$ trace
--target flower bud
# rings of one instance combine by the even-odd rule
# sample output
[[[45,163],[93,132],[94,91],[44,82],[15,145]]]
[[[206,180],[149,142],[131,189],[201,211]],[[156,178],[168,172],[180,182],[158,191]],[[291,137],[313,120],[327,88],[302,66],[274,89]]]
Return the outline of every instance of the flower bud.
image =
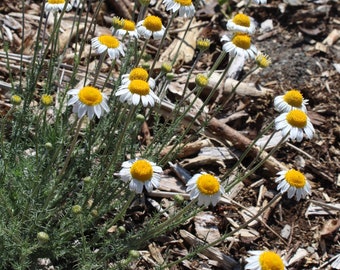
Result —
[[[53,102],[53,98],[52,96],[47,94],[43,94],[41,98],[41,103],[45,106],[50,106]]]
[[[201,87],[205,87],[208,83],[208,79],[205,75],[201,74],[198,74],[195,79],[196,84]]]
[[[46,143],[45,144],[45,148],[49,150],[53,148],[53,147],[52,143],[48,142]]]
[[[13,95],[11,98],[11,103],[14,105],[20,105],[22,101],[21,97],[17,95]]]
[[[168,81],[172,81],[174,77],[174,74],[172,73],[167,73],[166,76],[165,76]]]
[[[140,122],[144,122],[145,120],[145,116],[141,114],[137,114],[136,116],[136,120]]]
[[[173,198],[176,204],[179,205],[183,204],[184,200],[184,197],[182,195],[178,194],[176,194]]]
[[[48,242],[49,240],[49,235],[47,233],[43,232],[38,232],[37,234],[37,238],[39,242],[39,243],[43,244]]]
[[[168,73],[172,71],[172,65],[169,63],[166,62],[162,64],[161,69],[163,72],[167,74]]]
[[[140,257],[140,253],[136,250],[130,250],[129,253],[129,257],[132,259],[138,259]]]
[[[198,38],[196,42],[196,44],[197,48],[201,51],[205,51],[209,49],[211,42],[209,39],[202,38]]]
[[[72,208],[72,212],[76,215],[80,214],[82,211],[82,207],[79,205],[74,205]]]

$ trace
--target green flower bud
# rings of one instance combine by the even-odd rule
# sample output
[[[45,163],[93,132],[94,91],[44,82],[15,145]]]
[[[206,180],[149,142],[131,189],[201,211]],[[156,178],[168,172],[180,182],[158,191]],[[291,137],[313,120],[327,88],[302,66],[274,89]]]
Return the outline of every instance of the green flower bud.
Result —
[[[48,142],[46,143],[45,144],[45,148],[48,149],[48,150],[53,148],[53,147],[52,143]]]
[[[129,253],[129,257],[132,259],[138,259],[140,257],[140,253],[136,250],[130,250]]]
[[[119,234],[125,234],[126,232],[126,228],[123,226],[119,226],[117,230]]]
[[[163,63],[161,67],[161,69],[164,73],[168,73],[172,71],[172,65],[169,63]]]
[[[91,182],[91,176],[86,176],[88,177],[84,177],[83,180],[86,184],[87,183]]]
[[[11,103],[14,105],[20,105],[22,101],[22,98],[21,97],[17,95],[13,95],[11,98]]]
[[[37,238],[39,242],[39,243],[43,244],[48,242],[49,240],[49,235],[47,233],[43,232],[38,232],[37,234]]]
[[[176,204],[178,205],[182,205],[184,201],[184,197],[182,195],[178,194],[176,194],[173,198]]]
[[[82,211],[82,207],[79,205],[74,205],[72,208],[72,212],[76,215],[80,214]]]
[[[166,79],[169,81],[173,80],[174,76],[174,74],[172,73],[167,73],[166,75]]]
[[[136,116],[136,120],[140,122],[144,122],[145,120],[145,116],[141,114],[137,114]]]

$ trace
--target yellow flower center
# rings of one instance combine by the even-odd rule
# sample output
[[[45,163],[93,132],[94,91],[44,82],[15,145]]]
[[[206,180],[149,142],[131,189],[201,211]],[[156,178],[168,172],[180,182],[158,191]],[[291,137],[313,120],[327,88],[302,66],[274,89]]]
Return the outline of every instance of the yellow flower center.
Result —
[[[301,107],[303,101],[303,97],[299,90],[292,89],[285,94],[283,98],[285,102],[286,102],[290,105],[294,107]]]
[[[101,93],[100,90],[94,87],[90,86],[85,86],[79,91],[78,96],[80,101],[84,104],[88,106],[93,106],[97,105],[101,103],[103,98]]]
[[[239,13],[241,14],[238,14],[234,17],[232,21],[236,24],[241,26],[248,27],[250,26],[250,19],[247,15],[243,14]]]
[[[255,59],[258,66],[262,68],[266,68],[271,64],[271,60],[269,56],[261,53],[258,55],[257,55],[256,59]]]
[[[124,24],[123,29],[127,31],[134,31],[135,29],[135,22],[134,22],[130,20],[125,19],[124,22]]]
[[[272,251],[264,251],[259,257],[259,262],[261,266],[261,270],[284,270],[284,264],[280,256],[274,252]]]
[[[146,81],[142,80],[135,80],[131,81],[128,87],[131,93],[136,94],[143,96],[148,95],[150,91],[150,89],[149,85]]]
[[[236,46],[238,47],[246,50],[250,48],[251,44],[251,37],[249,35],[241,33],[237,33],[233,36],[232,41],[232,43]]]
[[[306,183],[306,179],[304,175],[300,172],[296,170],[292,169],[286,172],[288,173],[285,174],[285,178],[289,185],[298,188],[302,188],[304,187]]]
[[[162,22],[160,18],[156,16],[150,15],[144,19],[143,26],[147,28],[149,30],[153,32],[160,31],[162,28]]]
[[[307,116],[303,111],[299,110],[296,109],[291,111],[287,114],[286,119],[289,124],[294,127],[302,128],[306,127],[307,123]]]
[[[196,184],[199,191],[205,195],[211,195],[215,194],[219,191],[220,187],[219,181],[218,181],[216,177],[215,177],[210,174],[205,174],[198,177]]]
[[[192,0],[176,0],[174,1],[178,3],[182,6],[188,6],[192,5]]]
[[[138,160],[134,162],[130,169],[131,176],[135,179],[139,180],[137,181],[145,182],[151,179],[153,174],[153,170],[152,166],[149,161],[143,160]]]
[[[102,35],[98,37],[99,42],[104,45],[108,47],[109,48],[117,48],[119,45],[119,40],[113,36],[107,35]]]
[[[65,3],[65,0],[48,0],[48,3],[51,4],[61,4]]]
[[[148,80],[148,76],[149,76],[147,71],[143,68],[135,68],[130,71],[129,78],[131,81],[136,80],[141,80],[146,81]]]

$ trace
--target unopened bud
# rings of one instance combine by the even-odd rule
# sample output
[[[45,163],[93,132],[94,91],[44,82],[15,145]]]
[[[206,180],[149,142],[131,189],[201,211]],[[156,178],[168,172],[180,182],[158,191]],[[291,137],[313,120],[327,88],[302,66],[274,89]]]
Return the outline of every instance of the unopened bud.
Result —
[[[37,234],[37,238],[39,242],[43,244],[43,243],[47,243],[49,240],[49,235],[47,233],[43,232],[38,232]]]
[[[82,207],[79,205],[74,205],[72,208],[72,212],[77,215],[81,213],[82,211]]]

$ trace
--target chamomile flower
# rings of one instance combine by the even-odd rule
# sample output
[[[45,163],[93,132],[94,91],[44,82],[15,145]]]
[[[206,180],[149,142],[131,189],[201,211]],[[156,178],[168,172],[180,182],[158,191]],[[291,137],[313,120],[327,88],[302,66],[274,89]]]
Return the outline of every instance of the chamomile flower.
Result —
[[[163,171],[161,167],[158,166],[154,163],[145,159],[135,159],[123,162],[122,167],[119,174],[123,182],[129,182],[129,187],[131,191],[135,191],[138,194],[142,193],[144,186],[148,192],[152,191],[153,187],[158,188],[161,175]]]
[[[118,59],[120,55],[123,56],[125,55],[124,49],[122,44],[121,43],[116,37],[108,35],[101,35],[101,36],[93,38],[92,38],[91,42],[93,49],[95,49],[97,53],[101,54],[107,51],[108,54],[111,59]]]
[[[119,29],[116,31],[116,35],[120,37],[125,35],[127,34],[131,37],[139,38],[138,37],[138,33],[136,27],[135,22],[132,21],[127,19],[124,19],[123,22],[123,27]]]
[[[275,97],[274,102],[274,106],[277,111],[282,112],[288,112],[292,110],[293,109],[299,109],[305,112],[307,112],[306,105],[308,104],[308,100],[305,100],[302,95],[301,92],[295,89],[294,89],[287,91],[285,95],[282,95]]]
[[[161,20],[158,16],[148,15],[145,19],[137,23],[137,30],[138,34],[147,39],[151,38],[151,36],[156,40],[161,39],[163,36],[165,32],[165,28],[162,24]]]
[[[195,12],[195,8],[193,4],[192,5],[192,0],[163,0],[163,4],[166,6],[166,10],[168,11],[170,10],[174,13],[178,11],[179,11],[179,16],[182,17],[193,17]]]
[[[154,107],[155,103],[159,103],[160,101],[156,94],[155,94],[151,88],[151,86],[148,81],[137,79],[135,80],[129,80],[124,84],[121,85],[115,95],[118,96],[121,102],[127,102],[128,104],[132,104],[136,106],[141,102],[144,107],[146,107],[149,105]]]
[[[221,41],[226,41],[228,42],[224,44],[222,48],[225,52],[229,53],[232,57],[237,55],[246,59],[250,58],[253,59],[255,58],[257,54],[257,50],[255,46],[256,45],[251,44],[251,39],[250,35],[243,33],[234,33],[234,34],[231,39],[228,36],[224,35],[221,39]]]
[[[70,11],[72,9],[72,5],[66,1],[64,0],[47,0],[47,2],[45,4],[45,12],[51,12],[56,13],[54,12],[62,11],[66,5],[65,11]]]
[[[86,86],[80,89],[72,89],[67,92],[67,94],[72,96],[66,105],[73,105],[73,112],[78,114],[78,117],[81,118],[86,114],[88,115],[89,119],[92,119],[95,114],[99,119],[104,113],[104,111],[109,112],[109,108],[107,104],[108,97],[98,89],[94,87],[90,86]]]
[[[127,84],[134,80],[141,80],[146,81],[148,82],[151,89],[154,89],[155,87],[155,81],[153,78],[149,78],[149,76],[148,72],[144,68],[136,67],[131,70],[130,73],[122,75],[122,85]]]
[[[306,196],[311,194],[311,187],[305,176],[300,172],[296,170],[293,169],[286,171],[279,171],[278,176],[274,182],[279,183],[276,190],[279,190],[282,194],[287,191],[287,194],[288,198],[292,198],[295,195],[297,201],[298,201],[302,198],[305,198]]]
[[[233,19],[228,20],[227,25],[227,29],[234,32],[244,33],[249,34],[253,34],[255,31],[255,24],[252,22],[250,17],[244,14],[240,13],[233,17]]]
[[[200,173],[194,175],[188,182],[186,192],[190,192],[190,198],[191,200],[198,197],[198,205],[203,205],[207,206],[211,203],[214,207],[217,204],[221,196],[224,192],[223,188],[221,187],[219,179],[210,174],[204,173]]]
[[[310,120],[305,112],[298,109],[294,109],[288,112],[283,113],[275,119],[275,126],[276,130],[281,130],[282,137],[284,137],[288,134],[291,140],[295,140],[298,142],[302,141],[304,133],[306,134],[309,139],[312,139],[315,131],[313,126]]]
[[[285,262],[283,260],[276,252],[272,251],[261,251],[257,250],[255,251],[248,251],[248,253],[253,256],[251,256],[246,259],[247,263],[245,267],[246,270],[286,270]]]

